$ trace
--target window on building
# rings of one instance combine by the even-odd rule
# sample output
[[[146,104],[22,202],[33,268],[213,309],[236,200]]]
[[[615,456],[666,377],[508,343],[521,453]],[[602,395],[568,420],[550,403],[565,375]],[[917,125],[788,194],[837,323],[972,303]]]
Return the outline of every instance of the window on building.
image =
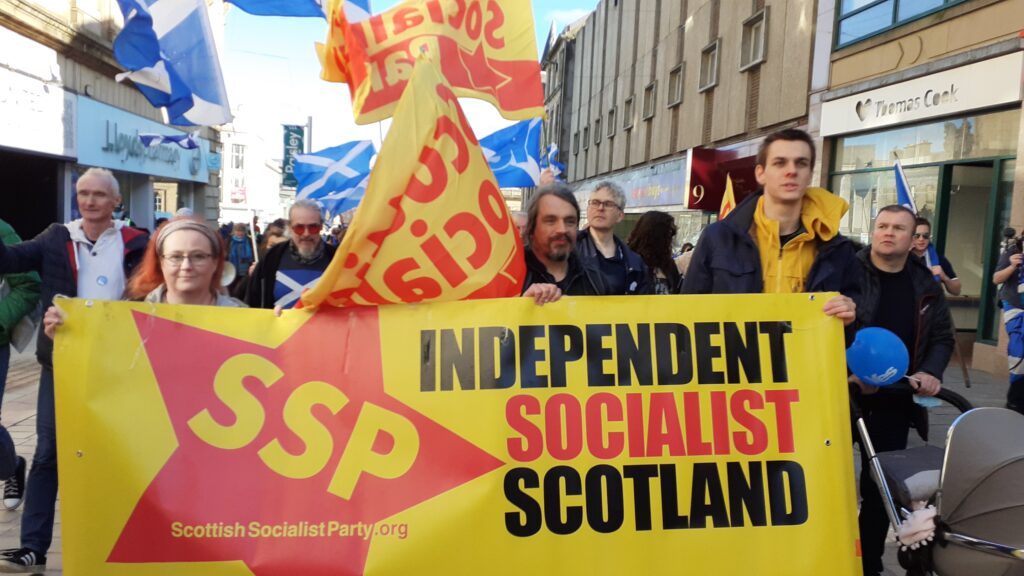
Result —
[[[767,6],[743,22],[743,32],[741,46],[741,54],[740,71],[746,70],[764,62],[766,55],[766,43],[768,12]]]
[[[610,138],[614,136],[616,129],[616,107],[613,107],[608,110],[607,121],[607,136]]]
[[[702,92],[710,89],[717,85],[718,77],[719,51],[719,40],[717,39],[705,47],[702,51],[701,58],[701,64],[698,91]]]
[[[574,133],[573,140],[573,152],[574,154],[578,154],[579,150],[579,133],[578,131]]]
[[[668,107],[674,107],[679,105],[683,100],[683,63],[674,68],[669,72],[668,85]]]
[[[633,127],[634,120],[633,116],[634,112],[633,102],[635,97],[631,96],[625,99],[624,104],[623,129],[628,130]]]
[[[245,145],[232,144],[232,168],[240,170],[244,168]]]
[[[582,140],[583,138],[583,149],[585,150],[589,149],[590,141],[590,129],[589,125],[584,126]]]
[[[599,117],[594,120],[594,143],[596,144],[600,143],[602,137],[601,124],[603,120]]]
[[[650,120],[655,114],[656,91],[657,85],[657,81],[655,80],[646,86],[644,91],[643,108],[643,120]]]
[[[967,0],[839,0],[838,33],[836,37],[836,45],[840,47],[874,35]]]

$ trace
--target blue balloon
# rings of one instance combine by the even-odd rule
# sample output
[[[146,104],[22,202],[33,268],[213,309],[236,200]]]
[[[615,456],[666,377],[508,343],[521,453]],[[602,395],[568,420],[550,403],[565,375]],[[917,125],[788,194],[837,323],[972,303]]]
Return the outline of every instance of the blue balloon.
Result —
[[[848,367],[862,382],[876,386],[885,386],[893,384],[904,377],[909,366],[909,356],[906,346],[899,337],[887,329],[876,327],[869,327],[858,331],[854,342],[846,351]]]

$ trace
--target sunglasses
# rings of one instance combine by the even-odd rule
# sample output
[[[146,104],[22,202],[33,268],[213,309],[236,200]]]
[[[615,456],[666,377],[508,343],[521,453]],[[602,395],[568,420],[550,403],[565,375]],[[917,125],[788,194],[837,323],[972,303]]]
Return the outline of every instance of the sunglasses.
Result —
[[[323,227],[322,224],[311,224],[307,225],[299,224],[290,226],[293,232],[299,235],[306,235],[307,233],[310,235],[316,235],[320,233]]]
[[[914,233],[912,238],[919,239],[930,239],[930,234],[928,233]]]

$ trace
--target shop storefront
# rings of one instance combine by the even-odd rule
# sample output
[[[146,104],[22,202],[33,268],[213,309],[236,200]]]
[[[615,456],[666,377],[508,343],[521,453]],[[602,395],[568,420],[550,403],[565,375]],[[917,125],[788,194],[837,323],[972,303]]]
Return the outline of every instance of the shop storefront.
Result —
[[[184,207],[193,208],[201,204],[209,178],[207,159],[209,155],[209,140],[199,138],[200,148],[189,151],[173,144],[163,144],[150,148],[144,147],[139,137],[139,133],[154,133],[164,135],[181,134],[179,130],[85,97],[78,97],[78,165],[73,168],[72,180],[88,167],[98,166],[112,170],[119,182],[124,203],[121,217],[130,218],[137,226],[152,229],[156,218],[167,216]],[[74,200],[69,198],[70,208],[74,211]]]
[[[962,282],[962,294],[948,297],[958,331],[974,335],[977,342],[996,342],[1000,325],[991,275],[1000,249],[1002,229],[1009,224],[1014,197],[1014,178],[1021,139],[1021,77],[1024,54],[1018,52],[828,101],[822,108],[822,136],[830,138],[831,159],[828,186],[850,203],[851,209],[842,222],[840,231],[866,244],[869,240],[871,224],[879,208],[896,202],[894,165],[898,158],[904,170],[920,214],[932,221],[932,240],[940,253],[946,255]]]
[[[76,96],[62,89],[57,55],[54,50],[0,27],[0,170],[4,175],[4,183],[0,190],[1,215],[24,238],[32,238],[53,222],[64,220],[68,213],[63,210],[62,198],[68,186],[65,166],[73,162],[76,155]]]

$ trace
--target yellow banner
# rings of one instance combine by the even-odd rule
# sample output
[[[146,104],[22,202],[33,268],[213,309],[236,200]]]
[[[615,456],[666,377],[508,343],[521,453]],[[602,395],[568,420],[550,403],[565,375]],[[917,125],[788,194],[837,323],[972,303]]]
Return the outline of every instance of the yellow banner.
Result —
[[[433,63],[421,58],[400,103],[369,180],[368,187],[334,259],[314,288],[303,295],[303,305],[316,306],[324,302],[335,306],[391,304],[518,296],[525,276],[525,262],[521,240],[493,174],[453,92]]]
[[[348,23],[341,0],[329,2],[329,27],[326,43],[317,45],[324,80],[349,83],[355,120],[361,124],[383,120],[391,115],[412,73],[417,58],[423,53],[440,62],[441,72],[458,96],[482,99],[492,103],[506,119],[521,120],[541,116],[544,112],[531,4],[528,0],[408,0],[387,11],[356,23]]]
[[[280,319],[265,311],[71,300],[56,343],[55,359],[64,569],[69,576],[121,575],[550,574],[711,574],[727,576],[860,573],[856,542],[856,508],[841,324],[820,312],[826,296],[798,295],[567,298],[543,308],[524,298],[422,305],[288,311]]]

